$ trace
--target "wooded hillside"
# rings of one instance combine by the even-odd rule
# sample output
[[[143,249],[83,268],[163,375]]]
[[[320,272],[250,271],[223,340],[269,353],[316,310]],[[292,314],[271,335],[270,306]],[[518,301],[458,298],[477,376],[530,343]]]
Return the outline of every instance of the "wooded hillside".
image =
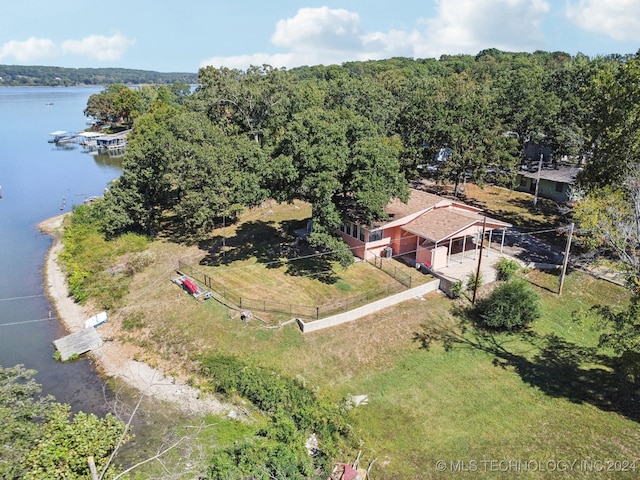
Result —
[[[197,82],[197,73],[164,73],[152,71],[118,68],[70,68],[41,66],[0,65],[0,86],[65,86],[88,85],[106,85],[115,83],[136,84],[168,84],[176,82],[182,82],[192,84]]]

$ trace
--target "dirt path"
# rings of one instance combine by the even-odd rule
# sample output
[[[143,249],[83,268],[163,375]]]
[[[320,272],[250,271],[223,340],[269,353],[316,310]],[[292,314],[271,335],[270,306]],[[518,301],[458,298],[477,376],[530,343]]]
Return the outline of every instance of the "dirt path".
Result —
[[[128,358],[127,352],[117,341],[103,338],[105,341],[102,347],[90,353],[95,359],[99,369],[107,376],[120,379],[147,396],[163,401],[167,401],[175,404],[188,413],[210,413],[227,414],[232,408],[220,402],[212,396],[205,396],[201,392],[170,376],[166,376],[161,372],[144,363]],[[84,329],[84,320],[99,312],[92,311],[74,302],[69,295],[64,275],[57,260],[62,247],[60,239],[64,214],[41,222],[37,228],[52,237],[54,241],[46,257],[44,265],[45,290],[57,313],[58,317],[70,333]]]

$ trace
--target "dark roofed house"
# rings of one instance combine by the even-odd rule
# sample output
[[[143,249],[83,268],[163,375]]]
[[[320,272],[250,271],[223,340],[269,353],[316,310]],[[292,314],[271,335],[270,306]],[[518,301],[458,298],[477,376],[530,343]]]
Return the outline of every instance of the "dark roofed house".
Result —
[[[402,257],[408,261],[426,265],[435,270],[448,266],[452,254],[461,254],[478,248],[483,227],[490,240],[493,230],[500,230],[504,241],[504,231],[512,225],[507,223],[486,217],[481,213],[481,209],[412,188],[407,204],[395,198],[385,209],[388,218],[372,225],[362,225],[352,222],[340,226],[338,232],[357,257],[367,260],[377,257]]]
[[[540,168],[540,182],[538,190],[539,197],[548,198],[560,202],[565,202],[570,200],[570,192],[573,185],[575,185],[577,176],[580,169],[576,167],[561,166],[557,168]],[[538,176],[538,166],[527,170],[523,169],[518,172],[517,179],[517,190],[527,192],[534,193],[536,183]]]

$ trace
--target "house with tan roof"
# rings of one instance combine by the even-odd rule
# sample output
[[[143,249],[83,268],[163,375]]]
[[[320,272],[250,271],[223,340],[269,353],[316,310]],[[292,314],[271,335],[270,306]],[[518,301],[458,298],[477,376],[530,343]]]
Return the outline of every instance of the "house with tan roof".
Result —
[[[498,242],[502,249],[505,231],[511,224],[484,216],[481,209],[456,201],[415,189],[411,189],[407,204],[396,198],[385,207],[386,218],[371,225],[362,225],[352,222],[341,225],[337,232],[350,247],[354,255],[362,259],[371,260],[377,257],[392,258],[401,258],[409,263],[417,263],[425,265],[435,271],[448,266],[453,255],[463,255],[478,251],[484,229],[484,240],[491,249],[491,242]]]

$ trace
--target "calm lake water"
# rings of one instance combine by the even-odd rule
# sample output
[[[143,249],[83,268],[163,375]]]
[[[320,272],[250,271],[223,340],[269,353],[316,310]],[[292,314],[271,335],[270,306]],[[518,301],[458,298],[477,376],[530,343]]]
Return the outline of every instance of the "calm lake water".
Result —
[[[107,156],[93,156],[75,144],[69,148],[60,148],[48,142],[51,131],[62,130],[77,132],[87,128],[83,111],[90,95],[100,92],[102,88],[33,88],[5,87],[0,90],[0,217],[0,366],[11,366],[20,364],[38,371],[36,379],[43,387],[43,392],[53,394],[58,401],[71,404],[73,409],[100,413],[104,412],[103,384],[88,359],[62,364],[53,360],[53,340],[66,334],[57,319],[49,320],[49,313],[54,311],[44,293],[42,270],[45,255],[51,244],[51,238],[39,233],[36,226],[42,220],[69,211],[89,196],[101,195],[108,183],[121,174],[121,160]]]

